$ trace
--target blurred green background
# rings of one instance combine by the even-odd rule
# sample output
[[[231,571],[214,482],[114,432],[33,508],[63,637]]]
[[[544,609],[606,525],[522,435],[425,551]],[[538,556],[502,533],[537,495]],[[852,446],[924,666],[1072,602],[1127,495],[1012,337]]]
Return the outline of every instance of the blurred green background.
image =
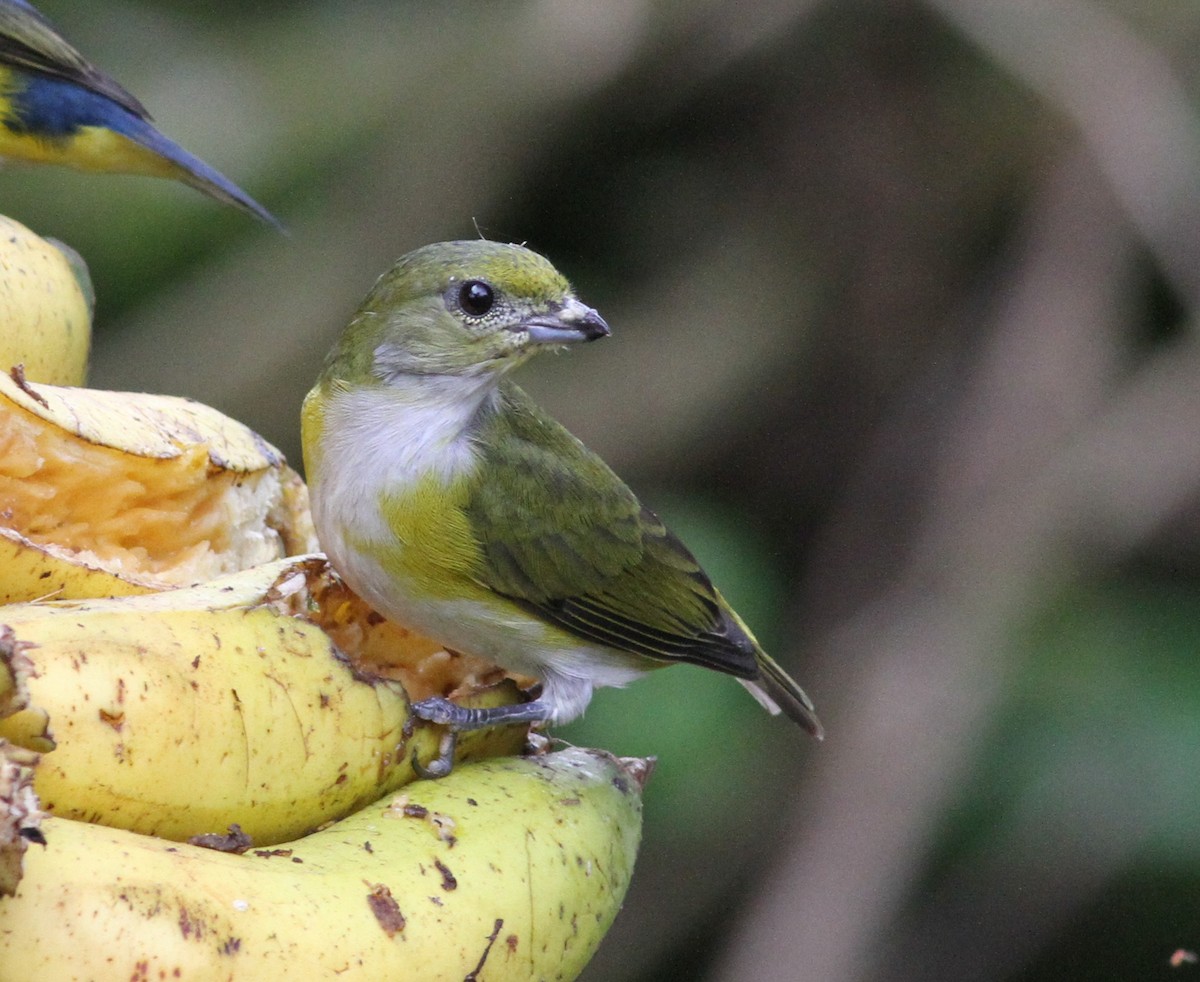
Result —
[[[527,243],[550,256],[615,328],[613,340],[529,367],[524,383],[673,523],[763,639],[814,695],[829,736],[822,746],[760,711],[732,681],[682,667],[596,699],[587,718],[560,735],[628,754],[658,754],[639,869],[625,908],[587,980],[1117,980],[1200,977],[1200,797],[1200,353],[1192,321],[1200,303],[1200,4],[1194,0],[932,0],[922,3],[589,0],[231,3],[45,0],[40,6],[79,47],[144,100],[162,130],[228,174],[288,223],[285,238],[187,189],[154,181],[8,166],[0,174],[1,210],[84,253],[99,295],[93,385],[192,395],[247,421],[298,461],[297,409],[326,349],[375,278],[402,252],[429,241],[477,235]]]

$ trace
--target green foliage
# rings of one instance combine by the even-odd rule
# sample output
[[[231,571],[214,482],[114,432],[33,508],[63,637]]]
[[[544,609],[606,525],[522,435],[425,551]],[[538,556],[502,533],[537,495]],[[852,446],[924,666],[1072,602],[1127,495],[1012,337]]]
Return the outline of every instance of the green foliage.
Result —
[[[1017,644],[1023,656],[1013,667],[1010,691],[965,788],[963,817],[974,835],[1002,836],[1037,825],[1048,838],[1103,835],[1163,858],[1200,864],[1200,781],[1194,780],[1195,756],[1200,740],[1200,593],[1185,583],[1125,581],[1069,592],[1044,613]]]
[[[1200,741],[1200,593],[1190,581],[1126,578],[1069,591],[1054,600],[1017,639],[1008,694],[948,812],[934,857],[910,899],[910,917],[963,904],[941,944],[958,945],[963,953],[987,949],[996,934],[971,919],[991,910],[1044,909],[1044,922],[1027,924],[1030,943],[1016,960],[1029,959],[1021,979],[1147,979],[1168,977],[1167,957],[1177,948],[1193,949],[1200,943],[1200,784],[1195,775]]]

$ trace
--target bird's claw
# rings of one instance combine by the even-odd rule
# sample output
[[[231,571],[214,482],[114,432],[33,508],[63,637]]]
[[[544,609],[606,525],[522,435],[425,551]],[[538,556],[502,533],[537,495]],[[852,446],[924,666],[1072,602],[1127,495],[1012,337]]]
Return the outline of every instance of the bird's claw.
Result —
[[[421,763],[417,751],[413,750],[412,765],[415,773],[422,779],[438,779],[446,776],[452,771],[454,764],[454,757],[457,740],[457,733],[453,730],[449,730],[442,736],[439,746],[437,755],[427,764]]]

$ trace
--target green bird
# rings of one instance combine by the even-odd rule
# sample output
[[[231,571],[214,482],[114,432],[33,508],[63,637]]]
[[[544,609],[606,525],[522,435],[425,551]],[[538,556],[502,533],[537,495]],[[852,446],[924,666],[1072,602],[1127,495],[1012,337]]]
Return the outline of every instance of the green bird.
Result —
[[[456,731],[513,722],[565,723],[583,713],[596,687],[624,685],[652,669],[682,661],[733,675],[772,713],[782,711],[818,738],[823,732],[808,696],[761,647],[686,548],[600,458],[551,418],[508,378],[510,372],[537,353],[609,336],[609,327],[545,258],[520,246],[478,240],[434,244],[405,255],[376,284],[331,352],[302,412],[303,452],[317,533],[331,563],[348,584],[385,616],[461,651],[541,681],[538,697],[521,705],[469,710],[437,696],[414,705],[417,716],[449,727],[440,756],[429,769],[435,776],[449,772]]]
[[[142,104],[111,77],[88,62],[39,12],[23,0],[0,0],[0,158],[64,165],[83,171],[121,172],[175,179],[278,228],[279,221],[233,182],[156,130]]]

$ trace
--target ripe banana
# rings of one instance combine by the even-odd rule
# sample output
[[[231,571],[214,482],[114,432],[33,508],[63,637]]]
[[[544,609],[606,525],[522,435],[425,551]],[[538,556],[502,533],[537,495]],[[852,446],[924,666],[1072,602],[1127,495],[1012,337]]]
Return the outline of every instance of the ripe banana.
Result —
[[[176,397],[39,385],[19,375],[0,375],[0,602],[121,595],[192,584],[288,555],[316,550],[305,486],[278,451],[245,426],[202,404]]]
[[[74,251],[51,240],[41,238],[21,224],[0,215],[0,308],[4,317],[4,328],[0,335],[0,372],[8,372],[13,366],[22,365],[25,379],[61,385],[83,385],[90,346],[93,294],[86,266]]]
[[[28,982],[171,978],[249,982],[293,976],[307,980],[364,979],[459,980],[481,978],[493,982],[575,978],[594,951],[618,910],[629,881],[640,834],[640,790],[649,765],[643,761],[622,762],[601,752],[569,749],[539,757],[489,760],[458,767],[444,780],[415,782],[393,803],[385,799],[330,827],[281,848],[231,855],[54,817],[43,821],[46,847],[30,849],[25,874],[15,897],[0,902],[0,977]]]
[[[35,774],[35,789],[49,813],[180,840],[238,824],[257,846],[285,841],[345,815],[414,779],[413,754],[426,762],[436,755],[440,730],[410,720],[408,691],[420,696],[465,684],[468,703],[492,705],[517,698],[514,685],[483,688],[478,674],[468,678],[463,659],[435,682],[425,661],[434,646],[418,636],[389,632],[381,643],[365,606],[347,616],[348,598],[319,556],[282,560],[188,588],[134,597],[11,605],[0,609],[0,618],[28,648],[35,672],[26,682],[33,707],[0,720],[0,738],[47,753]],[[462,758],[520,752],[526,737],[522,728],[485,729],[462,741]],[[374,670],[352,645],[366,648],[366,638],[374,639]],[[346,653],[339,650],[321,624],[333,620]],[[404,668],[415,664],[424,684]],[[349,630],[354,616],[364,617],[356,631]]]

